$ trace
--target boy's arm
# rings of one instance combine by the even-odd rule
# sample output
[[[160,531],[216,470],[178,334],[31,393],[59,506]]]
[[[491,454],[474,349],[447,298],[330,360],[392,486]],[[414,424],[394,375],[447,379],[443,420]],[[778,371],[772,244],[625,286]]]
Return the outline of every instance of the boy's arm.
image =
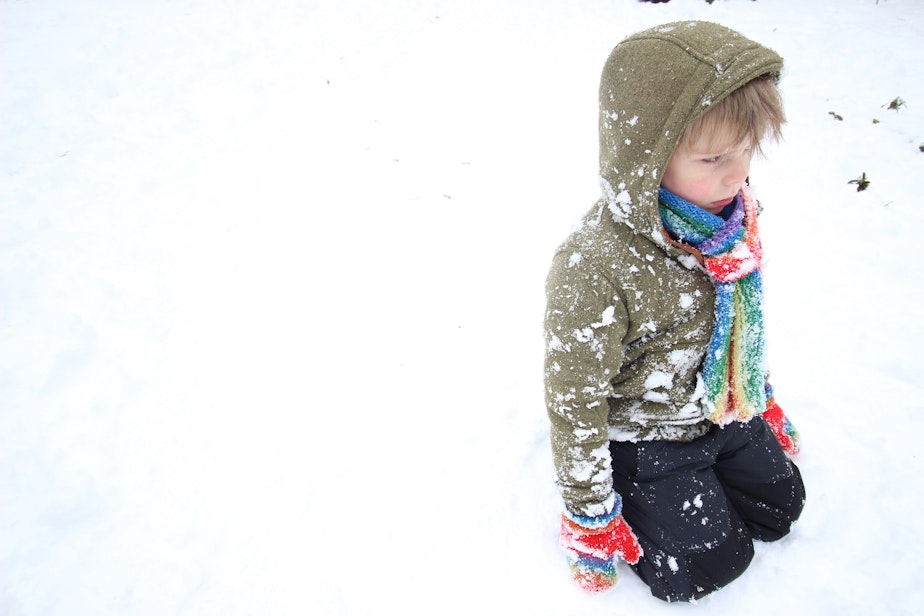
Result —
[[[611,394],[610,379],[618,373],[623,357],[622,343],[628,328],[627,312],[613,284],[579,253],[564,251],[556,254],[547,284],[547,308],[545,324],[546,348],[545,380],[547,409],[551,424],[551,439],[558,482],[564,502],[559,543],[565,552],[573,580],[584,590],[603,593],[617,582],[616,558],[622,558],[631,563],[637,563],[643,553],[636,537],[621,515],[621,498],[613,489],[608,423],[609,408],[607,398]]]
[[[615,286],[595,268],[594,264],[577,253],[564,250],[555,255],[547,283],[547,308],[545,320],[546,359],[545,364],[546,405],[551,424],[551,440],[558,483],[566,508],[573,514],[581,516],[609,515],[617,504],[618,498],[613,491],[608,429],[608,397],[611,393],[610,381],[619,371],[623,356],[622,342],[628,329],[627,312]]]

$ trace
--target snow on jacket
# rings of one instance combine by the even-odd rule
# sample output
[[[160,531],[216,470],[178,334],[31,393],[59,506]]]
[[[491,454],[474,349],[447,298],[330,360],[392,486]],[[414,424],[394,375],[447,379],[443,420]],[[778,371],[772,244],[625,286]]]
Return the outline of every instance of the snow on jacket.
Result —
[[[614,505],[609,441],[667,440],[688,441],[704,434],[711,424],[702,411],[702,363],[714,322],[714,286],[695,256],[666,240],[656,197],[663,171],[685,127],[734,90],[757,77],[782,70],[782,60],[776,53],[722,26],[706,22],[679,22],[659,26],[629,37],[614,48],[605,65],[600,86],[600,181],[604,194],[555,253],[547,283],[545,384],[547,409],[551,422],[551,439],[559,486],[569,511],[590,516],[608,513]]]

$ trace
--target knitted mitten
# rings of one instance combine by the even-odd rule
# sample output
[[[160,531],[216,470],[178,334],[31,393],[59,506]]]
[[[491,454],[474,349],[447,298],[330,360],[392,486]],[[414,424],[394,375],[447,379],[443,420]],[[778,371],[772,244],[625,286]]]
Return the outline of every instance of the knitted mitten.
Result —
[[[566,510],[562,515],[560,545],[565,550],[573,579],[582,588],[590,592],[602,592],[610,589],[617,583],[616,560],[617,555],[631,564],[637,563],[643,552],[635,536],[619,512],[621,508],[617,507],[609,515],[594,517],[574,515]]]
[[[772,396],[767,402],[766,410],[763,415],[784,451],[791,457],[796,456],[799,452],[799,434],[791,422],[786,416]]]

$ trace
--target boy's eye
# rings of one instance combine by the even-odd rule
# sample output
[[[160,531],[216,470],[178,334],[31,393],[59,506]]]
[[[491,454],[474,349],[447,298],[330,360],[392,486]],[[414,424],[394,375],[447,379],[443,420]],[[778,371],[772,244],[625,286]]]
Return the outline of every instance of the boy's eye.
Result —
[[[720,163],[730,158],[734,157],[751,158],[752,154],[752,147],[747,147],[736,151],[731,151],[716,155],[702,157],[700,160],[705,163],[712,164]]]

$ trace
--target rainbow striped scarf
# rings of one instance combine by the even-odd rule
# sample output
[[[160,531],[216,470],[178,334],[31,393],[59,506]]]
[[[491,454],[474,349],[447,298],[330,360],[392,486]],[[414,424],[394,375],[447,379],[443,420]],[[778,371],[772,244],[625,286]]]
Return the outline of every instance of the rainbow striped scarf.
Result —
[[[659,193],[660,212],[665,227],[670,234],[681,242],[696,249],[702,255],[705,268],[715,284],[715,325],[703,366],[706,414],[715,424],[724,425],[736,420],[745,421],[765,411],[767,403],[764,326],[762,304],[763,292],[760,266],[762,254],[757,225],[756,202],[746,187],[735,198],[733,211],[727,221],[663,189]]]

